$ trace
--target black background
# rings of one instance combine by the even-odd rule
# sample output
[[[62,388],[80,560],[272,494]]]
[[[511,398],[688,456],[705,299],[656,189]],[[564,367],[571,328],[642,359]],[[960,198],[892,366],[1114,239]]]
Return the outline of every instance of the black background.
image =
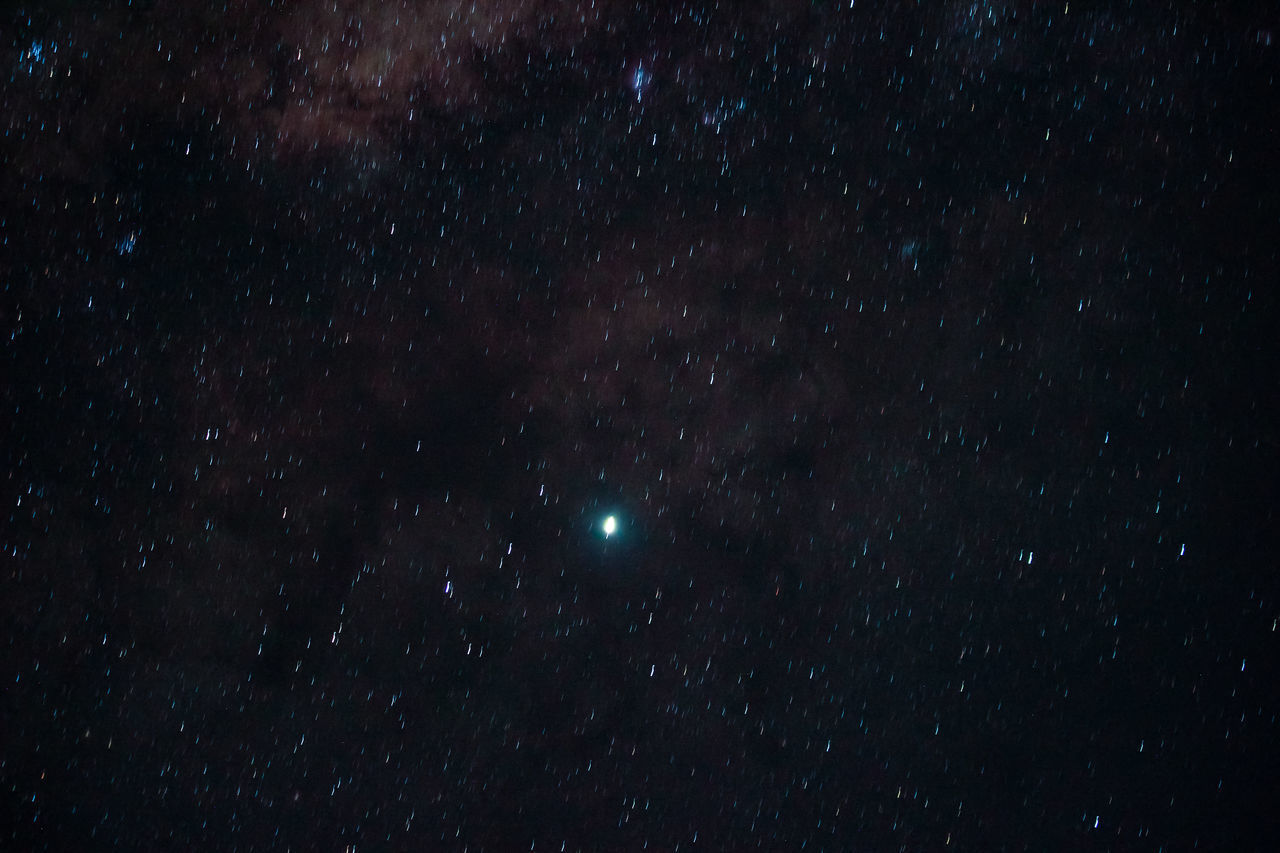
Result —
[[[1276,340],[1279,15],[1256,4],[877,3],[323,2],[154,3],[7,4],[0,43],[4,509],[0,845],[7,849],[932,850],[1264,850],[1277,846]],[[593,526],[612,511],[624,528],[606,543]]]

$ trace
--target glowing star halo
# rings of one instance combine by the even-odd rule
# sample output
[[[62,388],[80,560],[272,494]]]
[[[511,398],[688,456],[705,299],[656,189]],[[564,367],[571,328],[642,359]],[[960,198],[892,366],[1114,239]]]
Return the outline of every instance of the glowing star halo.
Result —
[[[601,523],[601,529],[605,537],[608,538],[614,534],[618,528],[617,518],[613,514],[605,517]]]

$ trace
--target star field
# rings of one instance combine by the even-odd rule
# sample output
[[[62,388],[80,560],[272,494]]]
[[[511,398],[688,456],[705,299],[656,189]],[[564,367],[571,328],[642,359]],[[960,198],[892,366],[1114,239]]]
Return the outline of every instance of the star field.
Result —
[[[1277,818],[1277,346],[1276,14],[1242,3],[1135,2],[1114,10],[1028,2],[668,4],[545,0],[10,4],[0,42],[0,316],[5,336],[2,398],[0,848],[300,850],[1268,850],[1280,843]]]

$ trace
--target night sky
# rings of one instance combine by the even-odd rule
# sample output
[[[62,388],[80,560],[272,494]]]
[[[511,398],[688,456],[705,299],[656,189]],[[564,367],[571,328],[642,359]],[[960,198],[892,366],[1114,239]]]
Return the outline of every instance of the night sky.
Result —
[[[0,499],[0,850],[827,850],[1275,850],[1280,843],[1280,405],[1280,7],[1248,2],[622,2],[618,0],[364,0],[77,2],[6,3],[0,15]]]

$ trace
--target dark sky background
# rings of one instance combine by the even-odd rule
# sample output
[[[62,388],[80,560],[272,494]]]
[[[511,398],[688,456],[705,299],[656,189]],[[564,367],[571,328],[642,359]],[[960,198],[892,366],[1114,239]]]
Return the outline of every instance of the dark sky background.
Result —
[[[1280,843],[1277,288],[1280,277],[1280,10],[1249,2],[623,2],[619,0],[90,2],[6,3],[0,22],[0,311],[3,341],[0,848],[16,850],[1274,850]]]

